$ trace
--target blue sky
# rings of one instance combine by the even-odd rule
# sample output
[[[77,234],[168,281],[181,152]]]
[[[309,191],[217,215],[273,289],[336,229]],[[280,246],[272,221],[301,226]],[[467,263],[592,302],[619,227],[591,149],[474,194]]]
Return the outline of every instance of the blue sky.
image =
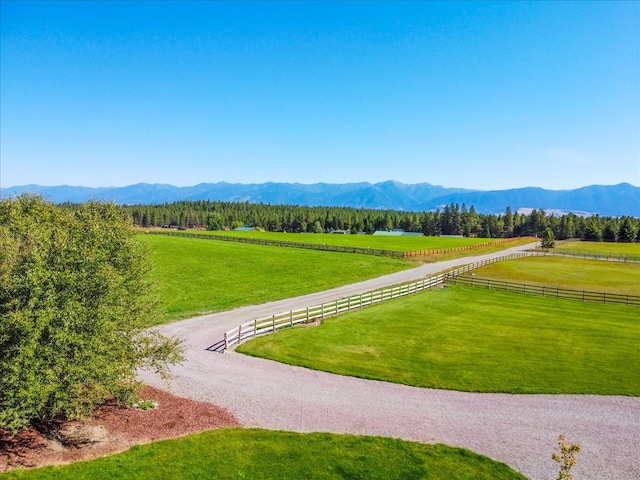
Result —
[[[595,184],[640,183],[640,1],[501,2],[172,2],[0,1],[0,187],[32,184],[51,185],[122,186],[140,182],[187,186],[204,182],[261,183],[265,182],[334,183],[396,181],[490,190],[535,186],[551,189],[568,189]]]

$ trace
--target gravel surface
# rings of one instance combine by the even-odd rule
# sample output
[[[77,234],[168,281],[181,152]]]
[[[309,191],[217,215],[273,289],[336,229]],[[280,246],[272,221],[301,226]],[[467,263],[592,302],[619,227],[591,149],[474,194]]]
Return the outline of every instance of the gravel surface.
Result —
[[[531,479],[555,479],[559,468],[550,455],[557,450],[557,439],[561,433],[571,442],[580,444],[582,450],[572,471],[577,479],[640,479],[640,456],[638,450],[640,435],[640,399],[620,396],[483,394],[424,389],[330,374],[251,357],[232,352],[224,354],[207,351],[208,347],[223,338],[224,332],[246,321],[330,301],[390,285],[418,279],[452,267],[526,248],[522,247],[496,254],[465,258],[433,264],[324,292],[177,322],[161,327],[163,333],[184,339],[186,362],[171,369],[174,377],[169,387],[150,372],[140,372],[144,382],[192,399],[210,402],[226,409],[246,426],[305,432],[319,431],[388,436],[429,443],[443,443],[467,448],[508,464]]]

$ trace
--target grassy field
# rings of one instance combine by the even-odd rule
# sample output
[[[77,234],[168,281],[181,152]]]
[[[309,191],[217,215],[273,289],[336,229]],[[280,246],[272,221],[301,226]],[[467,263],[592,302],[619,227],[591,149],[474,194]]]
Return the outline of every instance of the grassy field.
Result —
[[[483,479],[525,479],[506,465],[467,450],[440,445],[428,445],[387,438],[326,434],[322,433],[304,434],[253,429],[231,429],[211,431],[178,439],[137,446],[123,453],[88,462],[81,462],[66,466],[17,471],[1,475],[0,478],[13,479],[61,480],[66,479],[139,479],[143,480],[166,479],[274,479],[375,479],[387,480],[438,479],[446,480]]]
[[[588,242],[573,241],[569,242],[558,242],[552,252],[567,255],[586,255],[591,256],[596,255],[599,257],[618,258],[631,260],[636,262],[640,262],[640,243],[625,243],[603,242]]]
[[[640,265],[635,264],[582,259],[551,257],[530,257],[512,261],[500,262],[475,270],[474,274],[481,278],[496,279],[511,282],[563,288],[596,292],[616,293],[624,295],[640,295]]]
[[[556,250],[569,250],[577,252],[598,253],[602,254],[625,255],[637,257],[640,257],[640,243],[624,243],[602,242],[570,241],[572,242],[561,242],[557,243]]]
[[[408,268],[416,264],[409,261],[382,257],[243,244],[220,241],[149,235],[139,235],[140,241],[150,246],[154,267],[153,277],[157,284],[165,316],[161,321],[165,321],[232,309],[240,306],[258,304],[319,291],[367,279]]]
[[[494,241],[497,239],[454,237],[434,237],[430,236],[412,237],[402,237],[369,235],[311,234],[272,232],[254,232],[192,231],[191,233],[199,233],[205,235],[216,235],[258,239],[276,241],[282,241],[320,245],[332,245],[406,252],[418,250],[443,249],[470,246]]]
[[[288,329],[247,342],[239,347],[238,351],[287,363],[340,374],[431,388],[483,392],[626,395],[640,396],[640,326],[637,307],[581,303],[576,301],[506,293],[468,287],[450,286],[326,319],[321,327]]]

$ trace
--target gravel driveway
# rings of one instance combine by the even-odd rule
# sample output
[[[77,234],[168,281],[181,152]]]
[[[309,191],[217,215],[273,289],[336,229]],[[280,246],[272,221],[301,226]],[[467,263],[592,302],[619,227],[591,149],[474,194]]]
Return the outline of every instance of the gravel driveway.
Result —
[[[508,464],[531,479],[556,479],[558,469],[550,454],[557,450],[557,438],[561,434],[582,447],[574,472],[576,480],[599,479],[640,479],[640,399],[620,396],[483,394],[426,389],[336,375],[250,357],[233,352],[223,354],[207,351],[208,347],[223,338],[224,332],[246,321],[335,300],[347,296],[421,278],[452,267],[526,248],[522,247],[494,254],[460,259],[428,265],[328,291],[181,321],[163,326],[161,332],[184,339],[186,361],[171,369],[174,377],[168,389],[179,396],[207,401],[228,409],[246,426],[305,432],[319,431],[388,436],[429,443],[443,443],[467,448]],[[141,379],[148,384],[167,389],[158,377],[148,372],[141,372]]]

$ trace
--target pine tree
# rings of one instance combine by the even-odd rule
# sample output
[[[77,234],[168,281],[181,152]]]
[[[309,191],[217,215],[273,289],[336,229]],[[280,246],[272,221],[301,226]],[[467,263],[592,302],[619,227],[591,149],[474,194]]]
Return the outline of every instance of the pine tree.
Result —
[[[618,234],[618,241],[622,242],[631,243],[636,241],[638,233],[638,228],[634,221],[629,217],[625,217],[622,222],[619,229]]]

